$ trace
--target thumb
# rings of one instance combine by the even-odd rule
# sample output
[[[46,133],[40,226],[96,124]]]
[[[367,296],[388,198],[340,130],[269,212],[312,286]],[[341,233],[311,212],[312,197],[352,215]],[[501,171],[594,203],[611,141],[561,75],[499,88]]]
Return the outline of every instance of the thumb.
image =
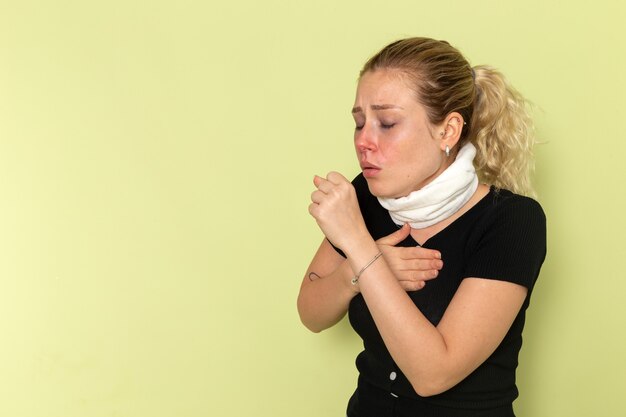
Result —
[[[400,229],[388,235],[377,240],[377,243],[385,245],[394,246],[401,242],[409,236],[411,228],[407,222]]]

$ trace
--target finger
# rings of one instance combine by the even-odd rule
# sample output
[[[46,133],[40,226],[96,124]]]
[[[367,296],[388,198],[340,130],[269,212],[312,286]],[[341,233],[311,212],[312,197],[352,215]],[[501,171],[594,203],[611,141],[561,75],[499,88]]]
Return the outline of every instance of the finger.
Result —
[[[314,183],[317,188],[321,191],[327,194],[331,192],[335,185],[326,179],[318,176],[316,175],[314,178]]]
[[[321,177],[317,175],[314,175],[313,182],[316,187],[319,188],[322,183],[327,182],[326,178]]]
[[[326,179],[332,183],[332,184],[339,185],[343,183],[349,183],[349,181],[341,174],[337,172],[333,171],[332,171],[327,174]]]
[[[440,251],[424,248],[420,246],[415,247],[405,248],[402,253],[403,259],[442,259]]]
[[[327,194],[331,192],[336,186],[337,185],[333,183],[325,178],[315,175],[314,178],[314,183],[317,188]]]
[[[426,281],[432,280],[438,277],[440,271],[436,270],[429,270],[427,271],[422,271],[422,274],[418,273],[417,276],[418,279],[421,278],[421,280]]]
[[[435,270],[429,270],[425,271],[396,271],[395,274],[398,281],[403,282],[407,282],[428,281],[437,278],[439,272]]]
[[[401,264],[400,269],[405,270],[423,271],[428,270],[441,270],[443,266],[443,261],[436,259],[404,259],[404,262]]]
[[[323,201],[325,194],[319,190],[316,190],[311,193],[311,201],[314,203],[319,204]]]
[[[403,281],[401,282],[400,283],[401,287],[406,291],[416,291],[420,290],[424,288],[426,284],[424,281]]]
[[[404,224],[400,229],[392,233],[377,240],[378,244],[394,246],[398,244],[407,238],[410,233],[410,227],[408,224]]]

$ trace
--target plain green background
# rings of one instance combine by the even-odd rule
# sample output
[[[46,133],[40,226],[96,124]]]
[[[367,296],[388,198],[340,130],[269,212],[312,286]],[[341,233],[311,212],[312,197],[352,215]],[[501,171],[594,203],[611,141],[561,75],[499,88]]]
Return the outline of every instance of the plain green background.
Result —
[[[519,417],[589,417],[622,415],[626,383],[626,321],[623,236],[625,228],[624,166],[626,105],[625,7],[621,1],[353,1],[127,1],[0,1],[0,415],[14,417],[149,416],[341,416],[355,384],[354,358],[361,346],[346,322],[316,336],[299,324],[295,303],[301,277],[322,236],[307,212],[312,176],[335,169],[352,178],[359,171],[353,154],[351,109],[358,70],[367,57],[392,40],[417,34],[448,40],[463,51],[471,63],[498,66],[533,103],[541,145],[537,149],[537,189],[549,222],[549,252],[529,312],[518,378],[522,397],[514,404]]]

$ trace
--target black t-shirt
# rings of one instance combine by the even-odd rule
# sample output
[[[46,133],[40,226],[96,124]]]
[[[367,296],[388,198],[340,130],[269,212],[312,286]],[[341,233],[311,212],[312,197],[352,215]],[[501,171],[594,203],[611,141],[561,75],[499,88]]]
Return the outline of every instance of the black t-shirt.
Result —
[[[510,406],[518,394],[515,382],[515,371],[522,342],[522,331],[532,290],[546,253],[545,216],[540,206],[535,200],[492,187],[485,197],[443,230],[424,242],[423,247],[440,251],[444,265],[437,278],[428,282],[422,290],[408,293],[413,302],[433,325],[437,325],[463,279],[469,277],[492,279],[512,282],[528,288],[528,294],[520,311],[502,342],[490,357],[465,379],[447,391],[437,395],[425,398],[419,396],[391,358],[361,294],[353,298],[349,307],[350,323],[363,340],[365,350],[358,355],[356,362],[360,374],[358,387],[362,391],[367,388],[369,394],[359,396],[362,410],[376,408],[377,392],[387,401],[389,397],[400,398],[424,412],[424,406],[432,410],[420,415],[438,415],[451,409],[474,411]],[[370,233],[375,240],[399,230],[388,213],[371,193],[363,176],[359,175],[353,182],[364,219]],[[410,236],[397,246],[417,246]]]

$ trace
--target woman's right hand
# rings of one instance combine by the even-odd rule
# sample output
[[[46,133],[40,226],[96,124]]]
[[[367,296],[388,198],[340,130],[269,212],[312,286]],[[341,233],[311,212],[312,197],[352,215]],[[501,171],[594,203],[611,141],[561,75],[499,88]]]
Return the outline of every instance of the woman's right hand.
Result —
[[[413,247],[397,247],[396,245],[404,240],[410,233],[410,226],[406,223],[401,229],[389,235],[379,239],[376,242],[386,262],[402,287],[406,291],[416,291],[422,289],[425,285],[427,281],[436,278],[443,265],[439,251],[424,248],[419,246]]]

